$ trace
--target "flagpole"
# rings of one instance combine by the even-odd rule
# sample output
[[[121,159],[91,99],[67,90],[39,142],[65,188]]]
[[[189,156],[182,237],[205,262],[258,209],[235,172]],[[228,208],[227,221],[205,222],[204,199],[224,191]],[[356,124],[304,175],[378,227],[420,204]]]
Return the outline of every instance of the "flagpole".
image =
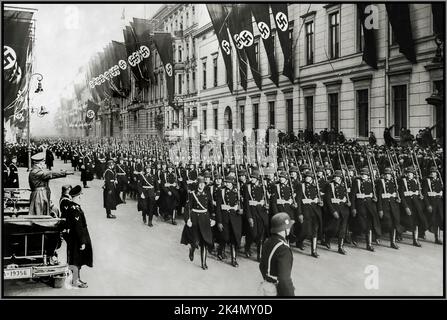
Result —
[[[39,82],[43,80],[43,75],[39,73],[35,73],[30,76],[30,77],[27,90],[27,137],[28,157],[28,168],[27,172],[31,170],[31,155],[30,134],[30,94],[29,96],[30,92],[31,81],[33,77],[34,76],[38,76],[38,80]],[[38,93],[42,90],[40,86],[39,85],[36,91],[39,90]]]

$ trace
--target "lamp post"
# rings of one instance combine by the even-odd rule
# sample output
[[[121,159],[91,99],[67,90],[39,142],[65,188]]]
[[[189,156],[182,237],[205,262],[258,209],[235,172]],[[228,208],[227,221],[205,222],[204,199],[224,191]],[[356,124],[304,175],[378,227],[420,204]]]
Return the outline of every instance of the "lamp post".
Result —
[[[28,157],[28,171],[32,170],[31,169],[31,155],[30,134],[30,91],[31,81],[33,77],[33,76],[37,76],[38,84],[38,86],[35,92],[36,93],[42,92],[43,91],[42,87],[41,82],[43,79],[43,75],[39,73],[35,73],[33,74],[32,74],[29,80],[27,91],[27,137]]]

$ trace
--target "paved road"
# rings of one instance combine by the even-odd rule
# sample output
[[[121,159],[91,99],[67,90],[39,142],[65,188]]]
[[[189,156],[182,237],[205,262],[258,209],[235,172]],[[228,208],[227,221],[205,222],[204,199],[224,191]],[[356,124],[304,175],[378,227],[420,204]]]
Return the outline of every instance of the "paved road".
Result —
[[[82,277],[90,286],[86,289],[54,289],[44,284],[28,280],[6,281],[4,292],[6,296],[95,296],[99,295],[104,296],[236,296],[257,295],[257,288],[261,278],[257,262],[244,258],[240,258],[238,270],[212,257],[208,261],[209,269],[205,271],[200,268],[200,257],[197,252],[193,264],[188,260],[188,248],[180,243],[180,236],[184,223],[180,217],[176,226],[156,220],[152,229],[142,223],[141,215],[136,211],[136,201],[129,200],[115,211],[117,220],[106,219],[105,211],[102,206],[102,180],[94,180],[88,184],[92,187],[83,190],[82,205],[86,216],[94,250],[94,267],[82,269]],[[364,250],[364,242],[359,249],[347,246],[348,256],[343,256],[320,247],[320,259],[309,257],[310,248],[308,243],[304,253],[294,248],[294,263],[292,273],[296,296],[356,295],[442,295],[443,283],[443,246],[433,244],[431,233],[426,241],[422,241],[423,248],[412,247],[408,238],[400,245],[401,249],[397,251],[388,247],[386,241],[372,253]],[[52,191],[52,200],[57,204],[62,184],[80,184],[80,173],[76,172],[75,176],[54,180],[50,183]],[[378,289],[365,289],[365,279],[368,274],[364,271],[371,265],[378,268]],[[28,187],[26,170],[20,169],[21,187]],[[71,169],[69,165],[56,159],[54,170]],[[65,259],[64,244],[60,250],[60,256]]]

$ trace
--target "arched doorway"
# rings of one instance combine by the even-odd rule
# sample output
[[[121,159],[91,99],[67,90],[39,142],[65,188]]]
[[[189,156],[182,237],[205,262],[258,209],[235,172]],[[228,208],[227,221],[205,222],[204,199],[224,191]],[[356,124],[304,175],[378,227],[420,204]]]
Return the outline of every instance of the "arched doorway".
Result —
[[[232,111],[230,107],[228,105],[225,110],[224,116],[225,122],[224,126],[226,130],[227,129],[232,129],[233,125],[232,116]]]

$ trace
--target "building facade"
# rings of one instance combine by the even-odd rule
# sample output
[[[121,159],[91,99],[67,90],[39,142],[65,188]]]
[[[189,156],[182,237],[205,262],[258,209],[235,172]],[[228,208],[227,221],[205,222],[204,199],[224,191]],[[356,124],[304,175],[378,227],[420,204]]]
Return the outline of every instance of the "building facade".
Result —
[[[394,126],[393,135],[398,136],[401,128],[408,128],[415,136],[420,129],[438,124],[434,132],[435,137],[443,135],[443,104],[431,105],[426,101],[436,89],[443,99],[443,63],[433,61],[438,47],[435,41],[431,4],[427,3],[409,4],[413,38],[415,43],[417,63],[413,64],[399,52],[399,47],[395,42],[384,4],[377,4],[379,22],[376,34],[378,62],[378,68],[374,69],[362,61],[364,42],[356,4],[315,4],[296,3],[288,5],[289,21],[289,32],[293,47],[294,84],[280,73],[278,87],[269,79],[270,71],[266,53],[256,25],[253,20],[256,53],[262,77],[262,90],[257,89],[249,67],[247,91],[240,87],[237,55],[232,52],[234,88],[233,95],[228,89],[224,62],[205,4],[185,4],[165,5],[151,18],[155,31],[171,32],[174,38],[175,108],[168,107],[163,67],[156,51],[152,52],[156,82],[138,93],[133,80],[131,93],[128,98],[108,102],[102,108],[95,136],[112,136],[130,140],[167,135],[177,136],[179,130],[188,129],[204,132],[210,129],[265,129],[271,126],[285,132],[310,129],[317,133],[326,128],[343,132],[347,139],[366,140],[370,132],[374,132],[380,144],[385,127]],[[271,22],[275,45],[275,58],[278,70],[283,70],[283,56],[272,15]]]

